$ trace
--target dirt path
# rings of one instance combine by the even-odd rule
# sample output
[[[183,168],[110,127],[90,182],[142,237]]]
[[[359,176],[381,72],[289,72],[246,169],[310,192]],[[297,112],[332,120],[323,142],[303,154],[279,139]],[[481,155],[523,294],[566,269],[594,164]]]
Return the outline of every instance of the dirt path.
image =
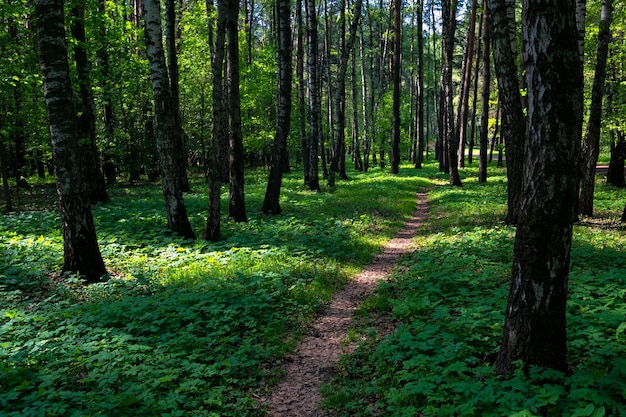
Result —
[[[310,333],[303,338],[294,354],[287,358],[284,377],[274,388],[266,400],[270,416],[281,417],[320,417],[324,415],[318,408],[321,398],[319,391],[320,385],[328,381],[338,360],[340,354],[345,352],[341,345],[351,325],[352,315],[362,301],[372,292],[378,281],[385,278],[390,272],[400,256],[413,251],[412,242],[413,236],[427,214],[426,193],[421,191],[417,196],[417,206],[412,217],[405,226],[385,247],[384,252],[376,257],[355,279],[350,281],[341,291],[337,292],[331,303],[323,315],[318,319]]]

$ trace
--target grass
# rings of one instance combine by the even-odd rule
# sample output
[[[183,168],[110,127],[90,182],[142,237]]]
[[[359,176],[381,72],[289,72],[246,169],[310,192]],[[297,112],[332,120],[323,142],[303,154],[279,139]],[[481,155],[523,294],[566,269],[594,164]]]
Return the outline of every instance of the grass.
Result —
[[[367,174],[350,172],[351,179],[321,193],[307,192],[297,171],[284,180],[281,216],[267,216],[260,213],[267,171],[248,171],[246,188],[249,223],[223,222],[223,241],[183,240],[167,232],[160,187],[152,185],[110,187],[111,202],[93,209],[101,248],[112,279],[85,288],[77,277],[57,274],[62,262],[62,240],[52,198],[43,184],[32,201],[23,198],[24,205],[35,209],[0,216],[0,362],[0,416],[264,416],[265,411],[258,401],[280,375],[280,362],[334,292],[374,256],[412,214],[417,189],[438,184],[429,193],[430,215],[415,240],[420,250],[402,259],[388,282],[358,312],[361,326],[352,333],[353,340],[362,340],[354,354],[344,357],[335,379],[324,388],[326,405],[336,416],[626,416],[626,292],[624,285],[626,239],[623,226],[617,221],[626,202],[623,192],[599,183],[596,195],[597,217],[583,219],[575,229],[568,314],[570,375],[535,368],[527,375],[520,369],[509,380],[494,377],[493,362],[499,342],[508,287],[514,229],[500,223],[506,211],[504,169],[490,168],[488,184],[477,184],[475,168],[463,169],[464,187],[448,188],[447,177],[430,164],[421,172],[404,166],[399,176],[390,176],[376,168]],[[186,195],[188,214],[198,235],[205,222],[207,198],[201,178],[193,178],[193,193]],[[378,335],[376,323],[381,319],[397,326],[389,336]]]
[[[167,232],[160,187],[148,184],[131,187],[118,185],[108,189],[113,201],[93,209],[99,240],[111,280],[85,288],[77,277],[57,274],[62,264],[62,239],[56,214],[53,200],[45,198],[47,187],[39,184],[33,204],[22,195],[22,202],[34,209],[0,216],[0,332],[0,416],[261,416],[266,413],[258,401],[280,374],[280,362],[331,295],[376,254],[413,211],[416,191],[430,183],[405,166],[401,175],[392,177],[375,168],[368,174],[352,172],[350,181],[340,182],[335,189],[313,194],[304,188],[299,172],[287,176],[283,185],[282,216],[264,216],[260,211],[268,172],[261,170],[248,172],[246,187],[249,223],[223,221],[223,241],[216,243],[180,239]],[[187,212],[198,235],[205,222],[207,198],[202,178],[193,178],[193,193],[186,195]]]
[[[462,190],[439,186],[429,193],[430,217],[416,239],[419,250],[401,261],[389,282],[381,286],[359,311],[360,326],[353,338],[362,340],[354,353],[343,358],[338,376],[324,388],[326,406],[337,416],[626,416],[626,290],[624,286],[626,267],[624,226],[616,221],[626,203],[625,196],[602,184],[598,185],[603,219],[593,222],[586,219],[576,227],[573,245],[568,308],[568,342],[570,371],[567,375],[545,369],[534,368],[526,375],[521,366],[511,378],[496,377],[493,365],[500,341],[508,288],[514,229],[501,224],[506,208],[504,178],[493,172],[486,185],[476,183],[470,170],[465,170],[466,178]],[[376,324],[382,319],[397,323],[391,335],[379,335]]]

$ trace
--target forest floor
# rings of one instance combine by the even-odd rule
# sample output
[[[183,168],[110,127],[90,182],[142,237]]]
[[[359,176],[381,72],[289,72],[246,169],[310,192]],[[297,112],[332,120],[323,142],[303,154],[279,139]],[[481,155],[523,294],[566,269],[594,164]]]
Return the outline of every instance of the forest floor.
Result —
[[[395,266],[400,257],[413,251],[413,237],[428,213],[428,209],[425,192],[418,192],[417,197],[417,206],[411,218],[392,240],[387,243],[382,254],[375,257],[372,262],[361,271],[356,278],[348,282],[343,289],[337,292],[330,304],[299,343],[294,353],[286,358],[284,366],[285,375],[262,402],[267,404],[270,416],[291,417],[320,417],[326,414],[318,408],[322,397],[319,390],[321,385],[329,381],[333,374],[341,354],[351,353],[351,345],[344,342],[349,330],[353,326],[352,319],[353,314],[366,297],[370,295],[380,280],[384,280]],[[391,327],[388,332],[394,331]]]

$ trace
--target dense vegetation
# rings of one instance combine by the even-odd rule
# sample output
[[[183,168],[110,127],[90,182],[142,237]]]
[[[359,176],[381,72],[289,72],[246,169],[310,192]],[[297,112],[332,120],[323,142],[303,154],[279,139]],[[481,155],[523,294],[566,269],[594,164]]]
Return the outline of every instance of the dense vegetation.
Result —
[[[417,237],[418,250],[400,263],[390,281],[380,286],[376,295],[365,303],[359,314],[361,325],[352,337],[357,340],[364,338],[354,354],[344,357],[341,369],[334,381],[324,389],[327,395],[326,403],[341,416],[608,416],[625,416],[626,412],[626,294],[623,283],[626,266],[624,225],[617,222],[626,198],[612,187],[600,186],[597,203],[601,208],[601,219],[583,219],[575,228],[568,307],[569,374],[533,367],[525,369],[521,363],[512,378],[499,378],[494,375],[493,364],[501,340],[503,317],[509,285],[514,228],[504,226],[500,221],[506,213],[504,178],[495,176],[488,185],[480,185],[468,177],[463,190],[438,187],[429,192],[430,218]],[[394,322],[397,326],[391,335],[378,334],[376,325],[381,320]]]
[[[226,223],[224,242],[189,241],[164,233],[164,215],[158,187],[147,184],[111,187],[112,203],[94,208],[102,250],[113,276],[105,283],[84,287],[76,277],[56,275],[62,259],[54,204],[0,217],[1,261],[6,267],[0,276],[0,405],[4,416],[138,415],[260,416],[265,414],[258,402],[280,373],[280,360],[336,289],[370,259],[412,213],[417,189],[444,181],[431,164],[422,172],[403,167],[403,176],[389,177],[377,169],[367,174],[350,173],[353,179],[334,191],[315,193],[306,191],[297,172],[286,177],[286,216],[267,216],[260,214],[265,171],[249,171],[251,217],[248,223]],[[626,408],[625,313],[623,227],[615,220],[626,201],[614,188],[598,184],[598,218],[584,219],[576,228],[568,312],[571,375],[531,368],[527,374],[522,367],[510,380],[494,377],[493,360],[499,343],[509,274],[514,229],[501,225],[507,199],[502,169],[493,169],[493,180],[481,186],[474,181],[474,169],[463,170],[465,188],[434,187],[429,193],[430,216],[416,237],[419,250],[401,261],[391,279],[364,305],[352,340],[365,339],[354,354],[344,358],[334,383],[327,388],[327,404],[339,415],[513,415],[620,416]],[[202,224],[206,197],[195,177],[194,192],[187,196],[192,222]],[[375,323],[383,321],[397,326],[391,335],[378,337]]]
[[[294,343],[302,329],[342,283],[372,257],[412,213],[417,189],[429,183],[407,168],[407,176],[389,177],[380,172],[354,175],[354,179],[334,192],[314,193],[305,190],[297,173],[286,178],[285,216],[263,216],[260,212],[266,170],[249,172],[249,204],[252,208],[248,223],[227,223],[224,232],[226,239],[218,243],[185,240],[166,233],[159,188],[153,185],[116,186],[109,189],[113,201],[94,209],[102,251],[112,275],[107,282],[85,287],[77,277],[56,275],[62,261],[62,242],[52,200],[44,210],[18,212],[0,217],[0,264],[5,265],[0,272],[0,411],[3,416],[168,415],[243,416],[264,415],[256,400],[280,373],[280,358]],[[202,224],[206,202],[203,184],[195,183],[196,192],[186,196],[193,224]]]

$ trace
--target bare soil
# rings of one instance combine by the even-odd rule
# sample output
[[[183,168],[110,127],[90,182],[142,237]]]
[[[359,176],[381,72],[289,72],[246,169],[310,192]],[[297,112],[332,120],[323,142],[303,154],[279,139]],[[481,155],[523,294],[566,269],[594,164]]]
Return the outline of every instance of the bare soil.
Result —
[[[340,355],[349,352],[350,346],[343,343],[348,331],[352,326],[352,317],[354,312],[365,298],[372,293],[378,281],[386,279],[400,257],[415,250],[412,244],[414,235],[427,213],[426,192],[419,192],[417,196],[417,206],[412,217],[398,233],[395,238],[388,242],[382,254],[378,255],[356,278],[352,280],[341,290],[336,293],[332,301],[325,311],[314,324],[306,336],[302,339],[294,353],[286,359],[284,367],[284,376],[266,398],[261,399],[262,403],[267,404],[270,416],[281,417],[321,417],[325,415],[319,408],[321,397],[319,386],[329,381],[334,372]]]

